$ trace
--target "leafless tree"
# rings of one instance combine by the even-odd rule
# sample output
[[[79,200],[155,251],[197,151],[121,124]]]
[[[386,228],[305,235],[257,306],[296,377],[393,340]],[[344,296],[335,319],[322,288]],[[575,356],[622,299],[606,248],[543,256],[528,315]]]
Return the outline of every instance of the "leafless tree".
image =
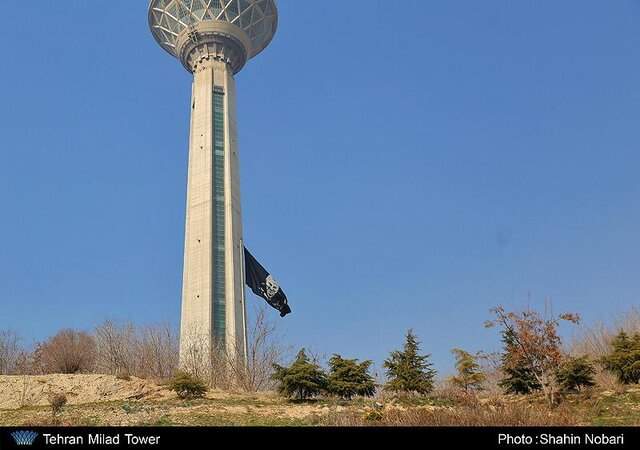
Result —
[[[131,375],[143,378],[152,377],[150,378],[165,379],[171,377],[177,368],[178,362],[178,338],[171,326],[167,324],[137,327],[131,323],[118,323],[108,320],[96,328],[95,333],[97,348],[97,370],[109,374],[121,376],[127,376]]]
[[[161,379],[165,379],[171,377],[178,367],[178,338],[172,327],[165,323],[164,325],[148,326],[141,329],[138,338],[137,350],[138,356],[138,366],[135,371],[135,375]]]
[[[185,342],[181,342],[183,353],[181,356],[180,369],[201,380],[206,380],[211,379],[214,365],[211,360],[216,353],[212,351],[206,331],[202,330],[194,326],[188,330],[184,330],[181,338]],[[219,387],[212,382],[212,387]]]
[[[11,375],[16,373],[21,357],[24,353],[20,345],[20,338],[14,331],[8,330],[2,330],[0,333],[0,375]]]
[[[247,354],[246,367],[243,358],[233,355],[228,355],[229,364],[235,383],[239,388],[251,392],[264,390],[273,386],[271,378],[274,364],[280,363],[285,351],[277,336],[275,323],[269,320],[264,307],[256,309],[252,325],[248,331]]]
[[[131,323],[119,324],[111,320],[107,320],[96,328],[95,332],[96,348],[96,367],[99,372],[115,375],[130,375],[134,372],[135,364],[135,349],[136,345],[135,328]]]
[[[247,352],[246,364],[242,348],[230,348],[222,343],[216,343],[210,348],[208,342],[208,336],[193,328],[182,337],[187,340],[180,368],[199,378],[208,380],[211,387],[221,389],[239,389],[251,392],[269,389],[272,385],[271,376],[274,364],[280,361],[285,352],[277,336],[275,324],[269,320],[264,308],[257,308],[248,331]]]

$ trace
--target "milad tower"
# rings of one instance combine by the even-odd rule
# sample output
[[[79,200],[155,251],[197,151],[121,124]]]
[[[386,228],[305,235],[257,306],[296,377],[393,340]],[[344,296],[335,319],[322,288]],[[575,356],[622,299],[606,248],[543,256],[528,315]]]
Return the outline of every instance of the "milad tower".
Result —
[[[237,143],[236,92],[234,77],[245,65],[248,60],[262,51],[271,42],[277,27],[278,15],[275,0],[151,0],[149,8],[149,24],[154,37],[161,47],[179,60],[187,71],[193,74],[184,255],[181,322],[180,358],[182,366],[191,357],[196,341],[203,357],[217,345],[231,354],[246,358],[246,316],[244,280],[244,250],[239,180],[239,156]]]

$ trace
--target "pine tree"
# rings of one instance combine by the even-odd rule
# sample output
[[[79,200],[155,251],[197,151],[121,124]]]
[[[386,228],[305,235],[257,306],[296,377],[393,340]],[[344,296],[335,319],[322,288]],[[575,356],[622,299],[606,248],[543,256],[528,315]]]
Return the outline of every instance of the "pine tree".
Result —
[[[613,340],[611,344],[612,348],[612,352],[600,360],[605,368],[615,374],[620,382],[626,384],[635,384],[640,382],[640,334],[637,333],[631,338],[622,330]]]
[[[279,382],[278,389],[279,393],[290,398],[301,400],[309,399],[318,395],[325,389],[327,384],[326,375],[317,363],[311,361],[303,348],[298,353],[294,362],[288,367],[284,367],[274,364],[275,373],[271,376],[275,381]]]
[[[562,366],[558,370],[556,377],[558,382],[563,389],[563,390],[573,392],[579,391],[584,387],[594,386],[595,384],[594,378],[596,371],[593,365],[586,356],[576,358],[571,358],[564,362]]]
[[[504,376],[497,384],[508,394],[528,394],[532,392],[540,390],[541,386],[530,369],[526,365],[520,364],[514,365],[508,361],[516,345],[516,343],[511,331],[505,330],[502,334],[502,339],[504,348],[504,352],[502,356],[502,365],[501,370]]]
[[[372,362],[367,360],[359,364],[357,359],[344,359],[339,355],[335,354],[329,361],[330,372],[328,378],[327,389],[329,393],[347,400],[351,400],[353,396],[357,395],[370,397],[374,395],[375,391],[375,381],[368,372]]]
[[[451,383],[468,393],[475,390],[481,390],[483,382],[486,380],[486,376],[481,370],[480,366],[477,362],[475,357],[466,351],[459,349],[453,349],[452,352],[455,356],[456,360],[455,366],[457,370],[458,374],[450,378]]]
[[[509,368],[503,367],[501,370],[505,376],[498,382],[498,386],[504,390],[508,394],[518,394],[522,395],[541,390],[541,386],[531,371],[527,367]]]
[[[393,351],[390,356],[384,363],[388,380],[385,389],[396,392],[427,394],[433,390],[436,372],[432,367],[432,363],[429,362],[430,354],[424,355],[419,355],[419,342],[411,329],[407,333],[403,351]]]

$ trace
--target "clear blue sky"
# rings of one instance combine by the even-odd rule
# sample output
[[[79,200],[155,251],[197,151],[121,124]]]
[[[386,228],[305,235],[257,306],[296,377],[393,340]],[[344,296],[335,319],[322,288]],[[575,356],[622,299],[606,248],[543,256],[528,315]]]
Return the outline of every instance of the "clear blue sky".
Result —
[[[491,1],[355,0],[332,2],[280,0],[280,27],[273,43],[237,76],[245,237],[249,247],[284,286],[295,313],[282,320],[272,313],[288,343],[323,353],[381,360],[400,343],[407,328],[413,327],[443,372],[452,367],[451,347],[492,350],[498,346],[496,331],[481,327],[493,305],[542,307],[548,297],[557,311],[579,311],[588,323],[610,317],[640,302],[640,1]],[[190,74],[156,45],[147,29],[146,0],[4,1],[0,40],[3,44],[0,86],[0,327],[17,329],[30,343],[64,327],[90,328],[107,317],[146,323],[179,320],[190,88]]]

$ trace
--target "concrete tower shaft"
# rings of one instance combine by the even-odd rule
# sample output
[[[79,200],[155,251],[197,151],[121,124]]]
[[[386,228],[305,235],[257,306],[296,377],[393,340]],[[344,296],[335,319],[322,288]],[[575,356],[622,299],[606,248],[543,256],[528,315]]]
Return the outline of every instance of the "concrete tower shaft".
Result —
[[[181,360],[184,365],[194,364],[195,353],[211,351],[215,343],[232,355],[244,356],[246,340],[243,268],[242,220],[240,196],[235,96],[235,84],[230,66],[225,62],[212,55],[199,61],[194,69],[189,156],[181,325]]]
[[[271,41],[277,27],[277,10],[274,0],[151,0],[149,10],[149,24],[154,37],[161,47],[177,58],[193,76],[184,251],[184,261],[181,322],[180,360],[183,367],[210,367],[212,352],[217,349],[235,357],[246,359],[246,309],[244,299],[244,250],[239,180],[239,160],[237,139],[235,74],[243,68],[249,59],[261,52]]]

